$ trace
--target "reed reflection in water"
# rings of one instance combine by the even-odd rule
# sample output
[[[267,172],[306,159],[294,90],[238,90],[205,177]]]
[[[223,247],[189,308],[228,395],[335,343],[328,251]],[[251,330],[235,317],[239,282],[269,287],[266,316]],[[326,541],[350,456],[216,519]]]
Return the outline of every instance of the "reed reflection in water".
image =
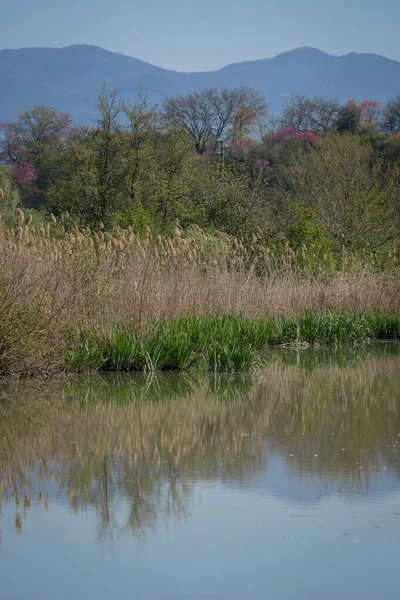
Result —
[[[248,489],[255,486],[264,493],[274,493],[274,479],[265,477],[271,466],[278,463],[292,483],[289,492],[296,501],[296,486],[305,484],[315,502],[333,493],[351,496],[374,493],[378,481],[383,477],[396,489],[400,473],[400,348],[395,345],[340,351],[280,351],[271,356],[272,363],[261,373],[211,379],[168,376],[152,379],[123,374],[103,376],[71,377],[61,382],[3,384],[0,394],[0,504],[15,504],[15,528],[21,534],[32,509],[42,505],[49,511],[54,503],[65,504],[78,514],[91,508],[98,516],[98,534],[101,539],[116,539],[128,531],[140,536],[172,520],[186,520],[197,501],[196,482],[208,482]]]

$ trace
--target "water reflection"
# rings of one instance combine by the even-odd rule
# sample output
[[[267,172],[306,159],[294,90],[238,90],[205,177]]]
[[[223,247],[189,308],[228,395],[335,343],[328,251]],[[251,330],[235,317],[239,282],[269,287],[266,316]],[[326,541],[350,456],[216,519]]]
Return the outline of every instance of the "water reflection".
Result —
[[[117,538],[128,531],[141,535],[163,523],[186,520],[195,500],[195,482],[214,482],[284,495],[286,500],[301,501],[303,484],[308,491],[307,502],[332,494],[359,495],[397,489],[400,470],[400,348],[394,344],[367,348],[351,348],[344,351],[280,351],[271,356],[272,363],[261,374],[214,378],[169,376],[149,379],[127,375],[71,377],[61,382],[3,384],[0,394],[0,505],[15,503],[15,528],[21,534],[31,508],[43,505],[49,511],[54,503],[66,504],[76,514],[91,508],[98,516],[99,538]]]

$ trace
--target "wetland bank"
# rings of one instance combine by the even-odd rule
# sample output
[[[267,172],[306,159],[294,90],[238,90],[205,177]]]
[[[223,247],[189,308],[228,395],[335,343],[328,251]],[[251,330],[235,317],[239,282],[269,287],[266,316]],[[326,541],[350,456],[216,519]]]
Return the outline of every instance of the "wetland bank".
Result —
[[[371,103],[341,105],[320,99],[308,99],[314,130],[299,132],[286,121],[305,107],[293,98],[279,117],[285,126],[277,132],[268,120],[266,101],[254,90],[243,87],[231,90],[212,90],[168,100],[158,110],[140,93],[134,103],[127,103],[116,90],[102,89],[96,105],[96,128],[75,126],[68,116],[46,107],[35,107],[2,127],[0,178],[0,371],[2,375],[31,375],[99,368],[141,370],[184,369],[204,358],[208,371],[235,370],[253,365],[254,352],[271,344],[340,344],[398,337],[400,308],[399,245],[399,135],[378,122],[365,122]],[[194,106],[196,123],[206,102],[211,118],[198,129],[207,135],[195,141],[183,124],[181,111]],[[216,161],[220,126],[226,131],[224,163]],[[316,124],[322,113],[329,118],[321,129]],[[374,105],[374,116],[387,113]],[[351,113],[352,127],[346,130],[346,119]],[[265,119],[262,136],[258,119]],[[222,122],[220,110],[227,111]]]
[[[203,358],[209,371],[235,371],[248,368],[257,362],[256,352],[273,345],[291,344],[324,345],[398,339],[400,334],[399,297],[399,280],[395,253],[384,265],[376,268],[377,257],[342,251],[339,263],[326,263],[314,246],[296,252],[286,243],[276,257],[269,247],[262,244],[262,232],[257,234],[259,243],[247,248],[236,238],[220,233],[214,238],[198,228],[186,237],[178,227],[172,236],[154,236],[149,229],[144,238],[127,229],[110,233],[88,229],[74,229],[68,233],[56,220],[37,230],[18,208],[18,228],[7,228],[0,222],[0,371],[2,375],[31,375],[55,373],[67,370],[186,370]]]

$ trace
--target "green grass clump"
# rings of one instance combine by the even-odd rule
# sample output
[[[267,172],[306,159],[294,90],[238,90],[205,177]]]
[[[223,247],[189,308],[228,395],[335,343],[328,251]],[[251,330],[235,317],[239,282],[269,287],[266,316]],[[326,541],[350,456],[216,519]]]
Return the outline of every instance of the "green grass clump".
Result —
[[[233,372],[251,368],[257,364],[257,355],[250,345],[243,345],[232,343],[225,343],[212,339],[206,347],[206,355],[208,370],[212,372]]]
[[[147,372],[169,370],[186,371],[200,360],[210,372],[233,372],[262,366],[263,362],[259,352],[271,345],[293,345],[297,344],[318,345],[357,343],[369,340],[400,339],[400,316],[376,313],[334,311],[336,312],[306,313],[293,317],[251,318],[240,315],[218,315],[214,317],[189,317],[181,319],[167,319],[158,323],[149,323],[146,329],[139,334],[134,327],[119,325],[111,328],[106,335],[98,335],[82,333],[76,343],[66,354],[67,364],[74,370],[140,371]]]
[[[276,343],[280,344],[297,342],[312,344],[335,344],[360,342],[369,339],[377,340],[388,339],[397,339],[400,335],[400,317],[384,314],[379,312],[367,313],[361,311],[349,312],[328,312],[312,313],[308,312],[298,317],[287,318],[278,316],[276,323],[276,337],[268,339],[269,343]]]
[[[95,336],[82,331],[79,338],[74,346],[65,352],[65,358],[67,365],[73,370],[82,371],[95,371],[104,366],[104,353],[99,339]]]
[[[128,330],[117,329],[115,330],[111,330],[106,337],[104,352],[104,369],[111,371],[124,371],[129,370],[130,365],[136,361],[138,356],[138,349],[139,341],[136,337],[133,330]]]
[[[142,355],[145,359],[145,366],[147,370],[155,371],[158,370],[188,370],[199,358],[201,353],[197,343],[184,331],[179,331],[174,325],[167,322],[162,326],[156,329],[156,332],[141,340],[142,348]]]

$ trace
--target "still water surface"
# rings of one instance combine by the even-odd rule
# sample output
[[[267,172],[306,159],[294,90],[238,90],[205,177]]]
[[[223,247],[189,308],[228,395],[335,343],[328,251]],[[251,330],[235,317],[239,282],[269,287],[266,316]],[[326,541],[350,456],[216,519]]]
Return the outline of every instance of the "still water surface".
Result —
[[[62,382],[1,384],[0,396],[0,600],[25,600],[209,598],[270,598],[274,600],[398,599],[400,595],[399,559],[400,531],[400,346],[393,345],[337,351],[278,352],[262,374],[208,379],[170,376],[149,380],[128,375],[72,377]]]

